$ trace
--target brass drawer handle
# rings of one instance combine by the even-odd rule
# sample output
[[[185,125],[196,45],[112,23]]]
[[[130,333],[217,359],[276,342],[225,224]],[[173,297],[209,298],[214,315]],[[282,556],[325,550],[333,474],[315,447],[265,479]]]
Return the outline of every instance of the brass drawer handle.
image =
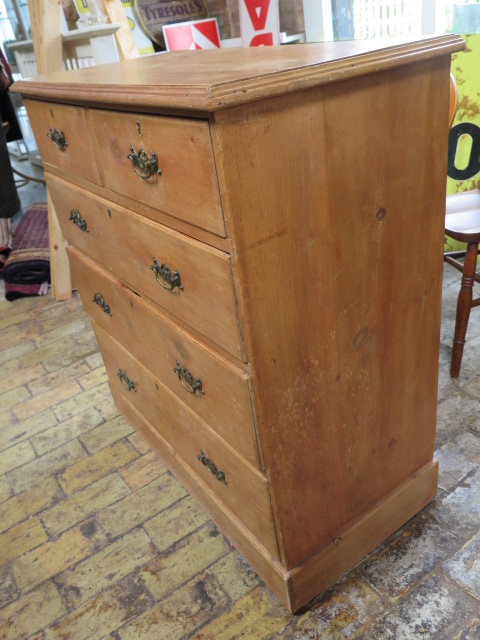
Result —
[[[83,218],[78,210],[73,208],[71,211],[69,219],[71,221],[82,231],[88,233],[89,231],[87,227],[86,220]]]
[[[158,167],[158,158],[156,153],[152,152],[151,158],[145,150],[146,149],[141,148],[137,155],[133,146],[130,147],[131,153],[126,156],[132,162],[132,166],[136,174],[141,178],[145,180],[151,178],[155,173],[161,176],[161,171]]]
[[[153,264],[150,268],[154,271],[157,282],[165,289],[171,291],[176,287],[177,287],[181,290],[185,289],[181,283],[181,278],[178,271],[172,272],[166,263],[159,264],[155,256],[153,259]]]
[[[136,392],[136,390],[134,382],[130,380],[126,374],[120,369],[119,369],[117,373],[118,376],[122,384],[129,392],[131,391]]]
[[[213,461],[205,456],[203,451],[201,451],[197,458],[208,470],[217,480],[227,484],[225,474],[223,471],[219,470]]]
[[[174,373],[176,373],[181,384],[188,393],[195,394],[198,390],[202,396],[205,393],[202,389],[202,383],[200,379],[194,377],[188,369],[183,369],[178,361],[176,361],[176,368],[173,369]]]
[[[59,149],[63,151],[68,145],[66,141],[64,132],[60,130],[49,128],[49,133],[47,133],[47,137],[49,137],[55,146]]]
[[[104,312],[110,316],[112,315],[110,311],[110,308],[108,303],[104,300],[103,296],[99,293],[95,293],[93,298],[93,302],[99,306]]]

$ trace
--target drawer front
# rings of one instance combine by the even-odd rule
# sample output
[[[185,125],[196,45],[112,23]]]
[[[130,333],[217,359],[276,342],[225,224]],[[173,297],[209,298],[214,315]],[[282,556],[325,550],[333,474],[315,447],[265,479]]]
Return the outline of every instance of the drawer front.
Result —
[[[267,482],[263,475],[248,465],[229,447],[222,443],[213,431],[172,394],[137,361],[93,321],[92,323],[114,393],[119,393],[136,408],[169,444],[188,467],[214,492],[218,499],[239,518],[252,533],[272,554],[276,554],[276,544]]]
[[[82,107],[35,101],[25,99],[24,101],[40,155],[44,162],[48,163],[98,184],[102,183],[95,156],[93,144],[87,123],[86,112]],[[65,147],[61,135],[63,131]]]
[[[120,113],[92,109],[90,114],[107,186],[114,191],[221,236],[226,236],[214,161],[208,121],[182,118]],[[153,153],[156,155],[159,173],[155,171],[155,164],[150,164],[151,169],[141,162],[140,153],[141,149],[148,154],[148,162],[154,162]],[[149,177],[150,170],[155,172]]]
[[[237,357],[241,357],[241,346],[231,268],[229,255],[199,242],[96,196],[58,178],[48,175],[47,182],[63,234],[71,243],[140,292],[218,344]],[[159,270],[163,264],[170,272],[170,283],[154,270],[155,264]]]
[[[253,421],[249,386],[250,376],[211,351],[157,311],[155,307],[131,291],[108,273],[83,256],[72,246],[68,250],[74,281],[80,292],[84,307],[92,318],[110,335],[121,344],[138,360],[164,385],[208,424],[250,463],[259,468],[256,433]],[[192,374],[191,380],[187,372]]]

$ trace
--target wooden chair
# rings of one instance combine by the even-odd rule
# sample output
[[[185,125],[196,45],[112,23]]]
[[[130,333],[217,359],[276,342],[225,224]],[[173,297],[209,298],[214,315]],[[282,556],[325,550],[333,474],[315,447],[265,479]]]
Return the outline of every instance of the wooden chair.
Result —
[[[480,239],[480,189],[447,196],[446,203],[445,234],[452,239],[468,244],[466,250],[444,253],[444,260],[462,272],[461,286],[457,303],[456,317],[450,373],[451,377],[455,378],[459,376],[463,353],[467,328],[471,309],[480,305],[480,297],[473,299],[473,286],[474,282],[480,283],[480,275],[476,270],[478,250]],[[455,112],[457,98],[455,82],[451,75],[450,92],[450,126],[452,122]],[[463,263],[456,259],[461,256],[465,257]]]

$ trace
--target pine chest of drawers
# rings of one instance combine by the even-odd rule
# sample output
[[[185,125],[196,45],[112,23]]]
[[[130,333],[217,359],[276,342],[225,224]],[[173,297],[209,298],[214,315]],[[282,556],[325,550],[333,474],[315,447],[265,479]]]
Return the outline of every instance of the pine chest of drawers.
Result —
[[[436,411],[450,55],[464,46],[455,35],[385,46],[361,42],[167,54],[18,82],[46,169],[47,184],[68,248],[73,279],[90,314],[116,403],[290,611],[297,610],[422,508],[436,494],[437,470],[433,457]]]

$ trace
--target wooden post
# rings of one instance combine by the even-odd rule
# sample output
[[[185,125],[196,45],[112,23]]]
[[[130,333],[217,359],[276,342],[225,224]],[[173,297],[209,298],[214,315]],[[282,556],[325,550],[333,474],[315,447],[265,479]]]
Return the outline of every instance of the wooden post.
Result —
[[[39,75],[61,71],[63,67],[62,58],[61,11],[61,5],[60,0],[27,0],[30,19],[32,36],[36,62]]]
[[[139,52],[125,13],[121,5],[121,0],[102,0],[104,10],[111,23],[116,23],[121,25],[120,29],[115,34],[116,41],[120,59],[127,59],[139,57]]]
[[[28,7],[31,25],[31,29],[37,69],[39,75],[61,71],[63,66],[61,20],[61,0],[28,0]],[[59,222],[49,194],[47,189],[51,278],[52,296],[58,300],[65,300],[70,298],[72,289],[69,263],[65,248],[67,243],[61,232]]]

